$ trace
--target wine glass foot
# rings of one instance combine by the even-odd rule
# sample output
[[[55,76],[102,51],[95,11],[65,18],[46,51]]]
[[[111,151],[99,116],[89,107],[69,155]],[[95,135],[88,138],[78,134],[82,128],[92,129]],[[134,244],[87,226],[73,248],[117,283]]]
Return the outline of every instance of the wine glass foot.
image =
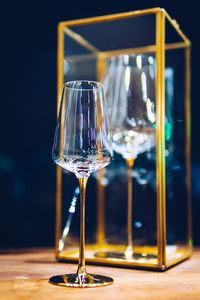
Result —
[[[110,285],[114,282],[112,278],[106,276],[91,274],[82,275],[74,274],[62,274],[64,275],[59,275],[51,277],[49,280],[50,283],[56,285],[68,287],[84,288],[93,287],[98,287]]]

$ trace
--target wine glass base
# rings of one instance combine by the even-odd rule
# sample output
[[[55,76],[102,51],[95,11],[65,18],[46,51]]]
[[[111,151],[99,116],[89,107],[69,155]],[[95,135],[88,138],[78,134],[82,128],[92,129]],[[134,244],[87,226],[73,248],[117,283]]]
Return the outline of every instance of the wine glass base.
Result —
[[[83,288],[98,287],[105,286],[113,284],[114,280],[111,278],[106,276],[90,274],[83,275],[73,274],[62,274],[64,275],[59,275],[51,277],[49,280],[50,283],[56,285],[68,287]]]

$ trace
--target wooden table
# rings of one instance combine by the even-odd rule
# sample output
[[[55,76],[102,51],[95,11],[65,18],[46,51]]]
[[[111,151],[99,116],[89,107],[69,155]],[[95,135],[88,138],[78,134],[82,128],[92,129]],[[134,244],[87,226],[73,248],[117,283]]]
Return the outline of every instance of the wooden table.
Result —
[[[114,285],[100,288],[82,289],[60,287],[52,285],[48,283],[48,278],[53,275],[57,274],[72,273],[76,270],[76,265],[65,263],[59,263],[55,260],[53,249],[31,249],[27,250],[15,250],[5,251],[0,256],[0,300],[10,300],[14,299],[21,300],[51,300],[68,299],[72,300],[76,299],[85,300],[106,300],[119,299],[127,300],[132,299],[136,300],[141,299],[155,300],[170,299],[179,299],[184,300],[193,299],[197,300],[200,299],[200,250],[195,250],[192,258],[163,273],[150,271],[94,266],[88,265],[88,271],[91,273],[103,274],[114,278],[115,282]]]

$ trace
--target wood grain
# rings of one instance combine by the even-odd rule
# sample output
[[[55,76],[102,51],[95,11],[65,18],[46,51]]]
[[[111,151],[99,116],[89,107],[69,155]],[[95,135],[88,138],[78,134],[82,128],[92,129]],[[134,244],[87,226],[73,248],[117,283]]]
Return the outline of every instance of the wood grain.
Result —
[[[95,266],[87,265],[88,272],[105,275],[114,278],[114,285],[106,287],[89,289],[83,289],[69,288],[54,286],[48,283],[48,278],[57,274],[71,273],[75,272],[77,267],[75,264],[61,263],[55,260],[53,249],[23,249],[21,250],[8,250],[0,254],[0,299],[3,300],[51,300],[68,299],[72,300],[77,299],[86,300],[109,300],[113,299],[117,300],[148,299],[158,300],[175,299],[188,300],[192,299],[196,300],[200,299],[200,250],[196,249],[193,254],[192,258],[162,273],[158,272]]]

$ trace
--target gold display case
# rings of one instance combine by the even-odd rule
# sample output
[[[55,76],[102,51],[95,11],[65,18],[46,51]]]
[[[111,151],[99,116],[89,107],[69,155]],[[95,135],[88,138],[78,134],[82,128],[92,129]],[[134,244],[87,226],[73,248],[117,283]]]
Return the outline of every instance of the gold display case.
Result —
[[[86,201],[86,262],[95,264],[121,266],[134,268],[153,269],[162,271],[190,257],[192,250],[190,166],[190,51],[191,43],[181,30],[177,22],[170,17],[164,9],[157,8],[69,21],[59,23],[58,30],[58,109],[61,96],[63,82],[74,80],[90,80],[103,81],[110,59],[124,55],[147,56],[150,61],[155,60],[155,83],[154,88],[156,119],[156,146],[140,155],[136,161],[132,172],[133,194],[133,217],[132,224],[133,256],[128,258],[124,255],[127,243],[127,187],[126,166],[121,156],[116,156],[110,166],[96,174],[92,175],[88,182]],[[57,167],[56,220],[56,258],[61,261],[78,261],[79,218],[78,182],[73,174],[64,171]]]

